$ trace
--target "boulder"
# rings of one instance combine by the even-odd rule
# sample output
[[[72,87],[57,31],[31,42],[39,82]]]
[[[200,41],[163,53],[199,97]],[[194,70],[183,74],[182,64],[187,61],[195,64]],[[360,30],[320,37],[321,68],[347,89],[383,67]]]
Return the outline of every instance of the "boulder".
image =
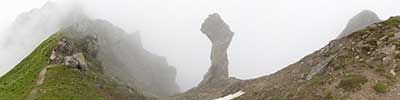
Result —
[[[81,53],[77,53],[73,55],[73,59],[74,57],[78,62],[78,66],[79,64],[78,68],[85,71],[86,69],[87,71],[87,63],[83,54]]]
[[[77,68],[81,70],[85,71],[89,68],[87,68],[87,63],[83,54],[81,53],[76,53],[71,56],[66,56],[65,58],[64,65],[74,67],[72,68]]]
[[[72,56],[67,56],[63,59],[66,59],[64,61],[64,65],[71,67],[76,68],[79,66],[79,62]]]

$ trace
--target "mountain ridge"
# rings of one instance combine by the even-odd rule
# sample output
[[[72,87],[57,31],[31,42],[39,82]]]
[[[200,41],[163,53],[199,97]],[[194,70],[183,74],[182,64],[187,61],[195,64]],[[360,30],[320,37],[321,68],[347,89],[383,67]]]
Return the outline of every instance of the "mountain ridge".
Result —
[[[248,80],[243,80],[235,82],[231,84],[226,84],[222,87],[208,87],[200,85],[185,92],[174,96],[169,99],[174,100],[201,100],[205,99],[210,100],[220,98],[241,92],[245,92],[232,100],[284,100],[288,99],[301,100],[335,100],[342,99],[346,100],[361,99],[369,99],[392,100],[398,98],[400,92],[398,82],[400,78],[396,72],[400,71],[396,62],[400,60],[398,55],[400,55],[399,43],[400,39],[400,17],[396,16],[384,21],[372,24],[363,29],[354,32],[344,37],[333,40],[328,44],[322,48],[306,56],[299,61],[288,66],[280,70],[273,74],[260,77]],[[226,80],[220,80],[220,84],[226,82]]]
[[[114,98],[125,99],[149,99],[164,98],[168,96],[179,92],[179,88],[175,82],[176,70],[173,66],[170,66],[164,57],[156,55],[148,51],[143,48],[138,35],[129,35],[123,30],[104,20],[95,20],[79,15],[70,15],[79,17],[80,21],[61,28],[58,32],[50,36],[46,41],[42,43],[29,55],[10,71],[0,78],[1,82],[0,88],[0,92],[1,99],[22,99],[28,96],[29,92],[33,89],[39,88],[37,95],[32,97],[38,99],[50,99],[56,97],[67,97],[73,99],[95,97],[93,98],[106,99]],[[48,65],[54,65],[61,65],[61,67],[51,68],[47,71],[51,77],[46,77],[43,84],[35,84],[35,81],[39,75],[41,69]],[[84,92],[69,93],[75,89],[80,90],[77,88],[82,88]],[[68,78],[63,78],[56,73],[68,74]],[[72,88],[73,84],[81,84]],[[66,84],[62,82],[72,83],[72,84]],[[19,88],[10,85],[20,86]],[[67,88],[61,91],[60,88]],[[83,65],[81,63],[88,63]],[[53,77],[60,77],[58,79]],[[32,57],[36,57],[34,60]],[[94,77],[98,78],[92,79]]]

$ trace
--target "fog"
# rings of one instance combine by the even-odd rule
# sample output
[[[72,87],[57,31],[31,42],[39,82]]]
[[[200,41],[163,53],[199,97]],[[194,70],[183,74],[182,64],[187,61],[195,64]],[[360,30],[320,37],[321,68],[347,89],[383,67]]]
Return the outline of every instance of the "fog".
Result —
[[[388,17],[400,14],[400,9],[398,5],[400,1],[396,0],[310,0],[303,1],[289,0],[199,0],[196,1],[192,0],[78,0],[80,1],[66,0],[62,1],[58,1],[66,4],[72,2],[80,4],[89,15],[94,18],[103,19],[107,20],[129,32],[140,31],[144,47],[148,50],[156,54],[166,57],[170,65],[176,67],[178,72],[177,78],[177,82],[184,91],[198,84],[210,66],[210,62],[209,58],[210,54],[211,44],[205,35],[200,32],[200,26],[203,21],[208,15],[215,12],[219,13],[235,33],[228,52],[230,63],[230,75],[242,79],[248,79],[270,74],[279,70],[322,47],[337,36],[345,26],[348,20],[362,10],[367,9],[376,12],[381,19],[387,19]],[[0,29],[5,30],[14,21],[16,16],[33,8],[39,8],[47,2],[46,0],[15,0],[11,1],[0,1]],[[0,75],[9,70],[10,66],[20,61],[9,61],[8,58],[14,58],[13,53],[18,53],[18,50],[14,52],[1,52],[0,63]],[[4,40],[5,34],[0,33],[0,38]]]

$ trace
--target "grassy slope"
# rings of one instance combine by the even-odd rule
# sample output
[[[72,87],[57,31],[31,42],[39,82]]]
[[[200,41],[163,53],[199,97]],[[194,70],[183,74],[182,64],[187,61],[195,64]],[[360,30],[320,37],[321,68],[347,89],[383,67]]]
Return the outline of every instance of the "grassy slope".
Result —
[[[49,68],[46,77],[44,84],[41,85],[40,88],[41,89],[40,94],[35,98],[38,100],[53,100],[57,99],[68,100],[76,100],[80,99],[87,100],[104,100],[105,98],[100,94],[96,91],[96,89],[95,85],[91,84],[90,79],[78,71],[71,68],[66,67],[62,65],[58,65],[57,67]]]
[[[57,67],[49,68],[46,74],[45,80],[42,85],[38,86],[36,82],[39,76],[40,71],[48,65],[49,65],[49,57],[53,49],[57,44],[58,41],[68,33],[61,31],[51,36],[37,47],[31,54],[24,59],[9,72],[2,77],[0,77],[0,100],[24,100],[30,93],[33,88],[39,87],[39,92],[35,99],[40,100],[96,100],[113,99],[136,100],[154,99],[155,98],[143,96],[140,91],[130,88],[123,84],[117,83],[119,82],[103,74],[103,72],[97,70],[101,65],[98,59],[87,56],[85,51],[84,54],[87,58],[89,70],[84,72],[78,70],[73,68],[66,67],[62,65],[56,65]]]
[[[59,38],[59,34],[54,34],[56,35],[51,36],[38,47],[28,56],[17,65],[9,72],[2,77],[0,79],[0,100],[20,100],[25,99],[25,97],[29,94],[31,90],[36,84],[36,80],[41,69],[45,67],[48,63],[49,55],[51,54],[51,50],[55,47],[57,42]]]
[[[63,36],[59,33],[50,37],[45,41],[38,47],[27,57],[17,65],[9,72],[7,74],[0,78],[0,100],[22,100],[26,98],[34,87],[36,87],[36,81],[40,72],[44,67],[48,65],[50,55],[52,50],[56,45],[59,39]],[[100,100],[105,98],[97,92],[93,84],[90,83],[86,75],[82,75],[77,71],[60,65],[55,68],[50,68],[46,75],[45,83],[40,86],[40,94],[35,99],[43,100],[66,99],[70,100],[72,99],[76,100],[77,99],[93,99]]]

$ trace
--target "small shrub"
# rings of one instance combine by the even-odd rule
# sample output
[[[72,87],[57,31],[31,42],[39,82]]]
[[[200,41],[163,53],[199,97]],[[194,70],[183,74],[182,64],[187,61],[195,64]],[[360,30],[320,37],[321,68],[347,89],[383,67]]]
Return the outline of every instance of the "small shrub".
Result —
[[[341,80],[338,87],[341,88],[342,88],[346,91],[356,91],[360,89],[361,89],[361,87],[364,83],[368,82],[368,80],[365,76],[359,75],[347,75],[344,77],[345,78]]]
[[[376,72],[383,73],[385,72],[384,65],[383,64],[379,64],[377,65],[376,66]]]
[[[338,97],[337,97],[331,92],[329,92],[325,95],[324,100],[339,100]]]
[[[384,93],[388,91],[389,86],[386,84],[382,82],[379,82],[373,87],[376,92],[380,93]]]
[[[311,80],[307,81],[307,84],[310,85],[316,85],[323,84],[323,81],[322,81],[325,77],[325,75],[315,75]]]
[[[395,33],[396,32],[389,32],[388,35],[390,37],[394,37]]]

